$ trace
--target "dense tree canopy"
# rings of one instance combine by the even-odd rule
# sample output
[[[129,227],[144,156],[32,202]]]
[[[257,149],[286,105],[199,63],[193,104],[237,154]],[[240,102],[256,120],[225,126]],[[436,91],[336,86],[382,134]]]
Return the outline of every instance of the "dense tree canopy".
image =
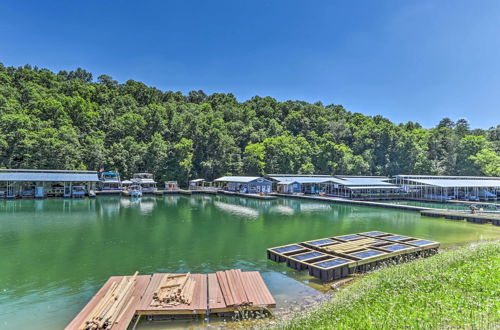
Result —
[[[54,73],[48,70],[29,66],[16,68],[0,65],[0,167],[11,168],[98,169],[119,170],[126,179],[135,172],[152,171],[159,180],[177,180],[183,185],[191,178],[202,177],[208,179],[227,174],[300,173],[385,175],[401,174],[500,175],[500,124],[487,130],[472,129],[464,118],[454,121],[445,117],[435,128],[425,129],[413,122],[396,125],[382,116],[371,117],[349,112],[339,105],[312,104],[300,101],[280,102],[270,97],[256,97],[241,103],[231,94],[216,93],[209,96],[202,91],[190,91],[187,96],[179,92],[164,92],[132,80],[120,84],[105,74],[94,80],[91,73],[79,68],[75,71]]]

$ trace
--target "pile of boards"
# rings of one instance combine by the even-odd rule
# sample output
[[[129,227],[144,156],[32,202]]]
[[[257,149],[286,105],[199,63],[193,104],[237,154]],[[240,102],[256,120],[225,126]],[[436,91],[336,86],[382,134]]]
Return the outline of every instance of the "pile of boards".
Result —
[[[215,273],[224,298],[225,302],[227,306],[251,306],[252,303],[247,294],[246,287],[243,283],[241,270],[238,269],[236,270],[219,271]]]
[[[194,292],[194,288],[196,283],[189,273],[185,274],[165,274],[153,296],[150,306],[157,307],[170,307],[185,304],[191,304]]]
[[[134,300],[133,293],[137,279],[138,271],[132,277],[123,277],[120,282],[113,282],[110,288],[100,301],[88,315],[85,320],[78,329],[85,330],[92,330],[111,329],[114,325],[118,323],[125,312]]]

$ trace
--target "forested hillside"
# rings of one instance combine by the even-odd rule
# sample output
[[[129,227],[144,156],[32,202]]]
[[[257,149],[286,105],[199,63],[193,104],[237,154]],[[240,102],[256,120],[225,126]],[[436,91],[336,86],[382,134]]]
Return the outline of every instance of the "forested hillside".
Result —
[[[445,118],[433,129],[424,129],[417,123],[395,124],[381,116],[372,117],[350,112],[339,105],[312,104],[300,101],[280,102],[270,97],[256,97],[244,102],[238,102],[232,94],[216,93],[208,96],[202,91],[192,91],[187,95],[170,91],[164,92],[133,80],[120,84],[108,76],[102,75],[95,79],[85,70],[53,72],[29,66],[16,68],[0,65],[0,167],[14,168],[81,169],[97,170],[102,168],[121,171],[124,179],[139,171],[153,172],[159,180],[176,179],[184,185],[189,178],[201,177],[210,179],[227,174],[301,173],[386,175],[401,174],[500,175],[500,126],[498,122],[490,123],[493,127],[487,130],[471,129],[466,120],[461,119],[455,122]]]

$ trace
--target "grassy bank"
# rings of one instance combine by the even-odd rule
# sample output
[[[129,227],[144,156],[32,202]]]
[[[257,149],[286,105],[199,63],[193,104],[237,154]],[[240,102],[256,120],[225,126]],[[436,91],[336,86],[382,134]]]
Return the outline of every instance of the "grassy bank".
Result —
[[[287,322],[278,324],[279,328],[301,329],[336,328],[366,329],[427,328],[464,328],[487,329],[500,327],[500,242],[492,242],[445,252],[427,259],[421,259],[414,262],[380,270],[367,275],[333,296],[332,300]]]

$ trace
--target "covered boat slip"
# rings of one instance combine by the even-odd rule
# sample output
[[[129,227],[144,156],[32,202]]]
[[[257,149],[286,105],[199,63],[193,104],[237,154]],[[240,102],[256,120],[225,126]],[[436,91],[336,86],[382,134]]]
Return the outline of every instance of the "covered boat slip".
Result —
[[[54,197],[83,197],[86,195],[91,195],[95,188],[95,184],[99,181],[96,171],[77,171],[55,170],[10,169],[0,169],[0,197],[9,198],[14,198],[33,197],[37,198]]]
[[[371,200],[391,199],[399,196],[400,187],[390,182],[388,177],[380,176],[347,176],[339,175],[335,176],[323,175],[303,175],[281,174],[270,174],[266,177],[273,181],[274,191],[286,194],[317,194],[341,198]]]
[[[148,316],[149,320],[173,318],[179,316],[203,317],[244,310],[257,311],[270,314],[269,309],[275,307],[276,303],[258,271],[243,272],[239,270],[228,270],[209,274],[188,274],[156,273],[152,275],[134,276],[135,280],[133,284],[124,289],[117,290],[117,294],[111,295],[110,291],[116,289],[123,279],[129,279],[133,276],[112,276],[66,328],[68,330],[95,329],[126,329],[135,317],[135,323],[139,322],[141,316]],[[102,327],[103,321],[108,320],[106,326]],[[116,306],[115,300],[121,301],[120,305]],[[101,327],[89,327],[96,324]]]
[[[246,176],[225,176],[214,180],[214,184],[219,188],[223,190],[236,193],[249,194],[268,194],[272,192],[272,182],[269,180],[262,177]]]
[[[298,270],[309,270],[310,275],[324,281],[333,281],[357,272],[365,272],[377,267],[386,261],[399,262],[421,256],[428,256],[436,253],[439,246],[438,242],[400,235],[377,231],[331,237],[297,243],[271,248],[267,250],[268,259],[277,262],[286,262],[289,267]]]
[[[497,201],[500,195],[500,177],[456,176],[439,176],[417,175],[396,175],[393,181],[401,187],[405,194],[405,198],[421,200],[436,201],[444,202],[453,200],[472,201]]]

